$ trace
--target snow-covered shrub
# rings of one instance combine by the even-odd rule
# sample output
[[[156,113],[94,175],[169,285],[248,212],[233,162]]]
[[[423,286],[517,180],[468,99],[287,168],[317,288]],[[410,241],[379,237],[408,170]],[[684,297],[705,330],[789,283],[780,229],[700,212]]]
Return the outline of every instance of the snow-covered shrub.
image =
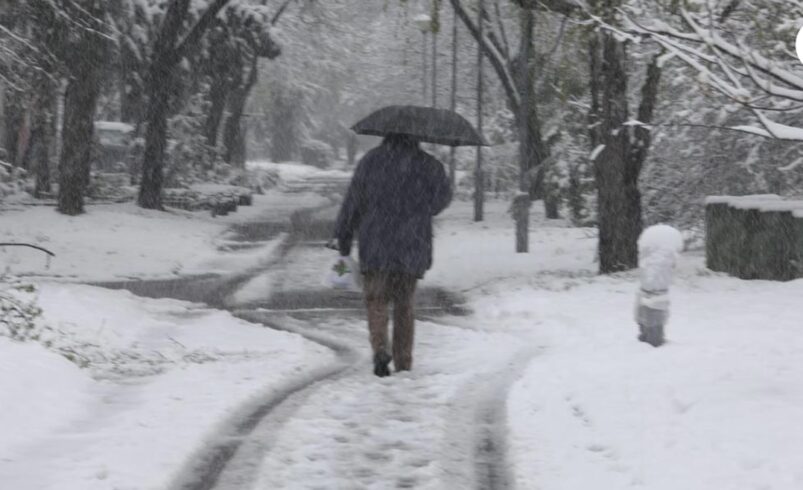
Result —
[[[136,188],[130,186],[130,176],[127,172],[109,173],[94,172],[91,176],[90,183],[87,189],[87,195],[96,199],[104,199],[116,201],[124,201],[133,200],[136,195]]]
[[[21,193],[26,190],[27,178],[28,174],[24,169],[12,166],[4,162],[0,161],[0,200],[8,196]]]
[[[596,226],[596,190],[591,162],[588,158],[588,152],[575,147],[569,147],[558,144],[553,147],[553,156],[556,160],[549,170],[546,177],[552,185],[560,190],[561,199],[567,211],[566,215],[575,226]]]
[[[230,174],[230,169],[223,161],[217,149],[208,145],[205,136],[203,110],[186,113],[181,113],[169,119],[169,137],[166,154],[165,187],[182,187],[192,183],[213,181],[218,182]],[[190,109],[202,107],[202,102],[193,101],[189,105]]]
[[[517,191],[519,184],[519,154],[518,143],[513,142],[494,146],[485,152],[486,158],[486,163],[484,175],[485,190],[494,194],[507,196]]]
[[[328,143],[318,140],[310,140],[301,145],[300,152],[302,163],[319,168],[324,169],[329,168],[332,164],[334,160],[334,152]]]
[[[14,276],[2,275],[0,279],[0,336],[4,336],[17,341],[39,341],[42,331],[42,326],[37,320],[42,312],[37,303],[36,287]]]
[[[38,291],[34,285],[15,276],[7,275],[0,275],[0,337],[6,337],[19,342],[37,342],[46,348],[64,357],[82,368],[87,367],[89,363],[88,358],[80,352],[89,344],[76,341],[73,335],[68,334],[53,329],[42,320],[42,310],[38,302]]]
[[[240,171],[230,179],[227,183],[231,185],[248,188],[258,194],[262,194],[266,190],[271,189],[277,186],[280,180],[279,171],[272,169],[259,169],[257,170],[248,170]]]

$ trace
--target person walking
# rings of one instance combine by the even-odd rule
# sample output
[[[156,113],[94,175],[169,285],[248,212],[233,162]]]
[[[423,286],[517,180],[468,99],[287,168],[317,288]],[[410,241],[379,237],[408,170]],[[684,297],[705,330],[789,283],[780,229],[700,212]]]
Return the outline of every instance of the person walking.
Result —
[[[374,356],[374,374],[381,377],[391,375],[388,366],[392,358],[396,372],[412,369],[414,333],[414,315],[413,300],[417,282],[432,265],[432,218],[447,207],[453,197],[450,184],[441,162],[421,149],[417,138],[401,134],[388,134],[379,147],[371,150],[359,161],[336,221],[334,235],[341,256],[349,256],[355,234],[359,244],[359,259],[366,305],[370,341]],[[392,357],[388,348],[389,306],[393,303],[393,328]]]

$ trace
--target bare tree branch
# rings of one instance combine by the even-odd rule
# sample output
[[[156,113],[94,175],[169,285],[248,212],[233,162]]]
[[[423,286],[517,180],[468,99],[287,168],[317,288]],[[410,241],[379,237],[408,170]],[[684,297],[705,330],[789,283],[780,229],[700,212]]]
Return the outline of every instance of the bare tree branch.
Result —
[[[493,29],[493,20],[487,10],[483,9],[482,15],[485,23],[489,28],[484,29],[484,33],[487,37],[487,39],[502,56],[505,59],[510,59],[510,53],[506,49],[505,45],[497,37],[495,32]]]
[[[569,16],[565,15],[562,21],[554,45],[548,54],[543,64],[541,71],[536,80],[536,83],[540,85],[544,80],[550,64],[561,45],[565,34],[565,30]]]
[[[271,25],[276,25],[288,7],[294,0],[286,0],[279,8],[271,20]],[[267,0],[263,0],[263,5],[267,4]]]
[[[653,57],[647,69],[647,74],[642,89],[642,96],[637,115],[638,120],[642,123],[649,124],[652,120],[657,100],[661,75],[660,59],[662,52]],[[651,141],[651,132],[643,127],[637,126],[634,130],[634,145],[632,145],[631,156],[634,166],[640,171],[642,165],[648,153]]]
[[[26,247],[35,249],[43,252],[54,258],[55,254],[49,250],[39,246],[31,244],[25,243],[0,243],[0,247]]]
[[[485,55],[489,60],[497,73],[501,83],[510,103],[511,109],[514,113],[517,113],[520,102],[519,94],[516,88],[516,84],[513,76],[509,69],[509,59],[505,59],[503,54],[496,49],[486,36],[480,36],[478,27],[471,19],[468,13],[460,0],[449,0],[458,16],[478,43]]]
[[[495,0],[494,5],[497,22],[501,37],[504,48],[504,53],[509,60],[510,56],[510,47],[503,20],[499,4],[499,0]]]
[[[199,19],[182,41],[180,41],[175,50],[175,56],[180,59],[186,56],[191,48],[195,47],[200,41],[205,32],[211,25],[220,11],[225,7],[229,0],[214,0],[212,4],[205,10]]]

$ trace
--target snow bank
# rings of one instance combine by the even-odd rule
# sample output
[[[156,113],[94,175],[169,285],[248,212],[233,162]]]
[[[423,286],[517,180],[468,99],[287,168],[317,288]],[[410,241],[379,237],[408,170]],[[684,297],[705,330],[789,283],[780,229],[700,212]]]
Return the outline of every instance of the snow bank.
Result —
[[[37,343],[20,343],[0,336],[0,412],[0,467],[12,448],[52,432],[69,421],[81,415],[83,408],[89,401],[86,391],[91,382],[87,372],[83,371],[63,357],[54,354]]]
[[[475,306],[481,319],[529,332],[532,343],[549,347],[535,359],[511,391],[508,402],[511,454],[518,489],[648,488],[654,490],[683,488],[691,490],[769,488],[792,490],[803,486],[803,454],[790,448],[803,447],[803,385],[797,368],[803,340],[799,334],[803,281],[789,283],[747,282],[700,273],[686,276],[673,287],[674,307],[668,329],[669,344],[658,350],[634,340],[638,329],[631,319],[633,282],[602,277],[564,291],[537,289],[513,291],[481,301]]]
[[[332,169],[322,169],[296,162],[291,162],[277,163],[269,161],[251,161],[246,164],[249,169],[260,170],[270,170],[277,171],[281,179],[286,182],[292,182],[313,179],[330,179],[334,180],[347,179],[351,179],[351,172],[342,170]]]
[[[597,239],[589,230],[567,229],[559,222],[543,221],[536,203],[531,230],[531,254],[513,254],[513,222],[504,213],[504,203],[490,202],[487,222],[471,223],[470,203],[457,203],[437,222],[434,267],[424,280],[439,282],[467,291],[474,315],[466,322],[498,332],[515,333],[523,345],[542,348],[508,394],[509,459],[516,488],[548,490],[647,488],[657,490],[682,488],[692,490],[769,488],[787,490],[803,488],[803,455],[792,448],[803,447],[803,385],[798,368],[803,339],[800,334],[803,281],[784,283],[740,280],[711,274],[703,265],[703,258],[694,254],[680,255],[674,276],[672,317],[667,326],[668,343],[659,350],[637,341],[638,327],[633,319],[633,296],[640,284],[634,272],[611,277],[597,276],[593,257]],[[641,246],[670,245],[677,251],[683,240],[661,228],[644,236]]]
[[[191,456],[219,429],[221,422],[255,397],[266,396],[289,381],[333,361],[333,353],[294,334],[279,332],[238,320],[229,314],[178,301],[143,299],[122,291],[112,291],[86,286],[45,284],[40,297],[46,321],[61,332],[80,356],[92,361],[88,370],[79,370],[63,358],[35,344],[14,344],[0,337],[0,387],[3,415],[0,419],[0,479],[4,488],[83,490],[118,488],[167,488]]]

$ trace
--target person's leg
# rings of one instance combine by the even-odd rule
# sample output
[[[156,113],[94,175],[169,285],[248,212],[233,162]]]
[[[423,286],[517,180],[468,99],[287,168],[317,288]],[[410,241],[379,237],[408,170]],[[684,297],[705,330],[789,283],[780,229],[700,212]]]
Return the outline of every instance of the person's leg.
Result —
[[[413,306],[415,289],[417,280],[415,276],[404,274],[394,274],[392,282],[392,299],[394,303],[393,322],[393,360],[396,371],[410,370],[412,366],[412,361],[414,338],[414,310]]]
[[[387,366],[390,360],[390,356],[388,352],[388,304],[389,300],[387,275],[380,272],[367,272],[364,276],[364,292],[366,304],[370,343],[374,354],[374,371],[377,376],[386,376],[390,374]]]

